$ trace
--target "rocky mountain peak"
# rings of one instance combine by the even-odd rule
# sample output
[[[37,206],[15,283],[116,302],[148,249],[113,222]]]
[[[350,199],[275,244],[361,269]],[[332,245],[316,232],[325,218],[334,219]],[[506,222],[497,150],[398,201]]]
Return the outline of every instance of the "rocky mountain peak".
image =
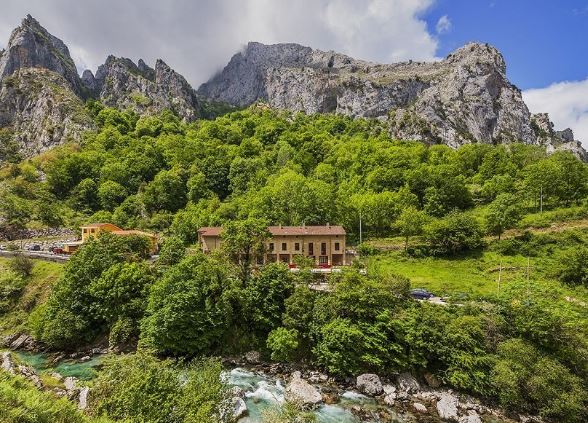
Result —
[[[0,79],[11,75],[21,68],[44,68],[63,76],[77,94],[81,94],[81,81],[67,47],[60,39],[52,35],[44,28],[31,15],[27,15],[19,26],[11,34],[7,47],[0,58]]]
[[[251,41],[242,51],[234,55],[224,69],[199,88],[199,93],[211,99],[243,107],[261,100],[272,107],[309,113],[340,113],[348,116],[377,118],[389,123],[390,135],[402,139],[414,139],[434,143],[444,143],[454,147],[473,142],[496,143],[522,142],[559,148],[565,136],[552,130],[546,138],[541,138],[519,89],[508,81],[504,57],[496,48],[484,43],[469,43],[448,55],[444,60],[432,62],[406,62],[382,64],[355,59],[332,51],[326,52],[295,44],[266,45]]]
[[[445,60],[449,63],[454,64],[458,63],[463,64],[468,64],[485,65],[498,72],[502,75],[506,75],[506,64],[504,58],[498,49],[488,44],[484,44],[475,42],[471,42],[449,54]]]

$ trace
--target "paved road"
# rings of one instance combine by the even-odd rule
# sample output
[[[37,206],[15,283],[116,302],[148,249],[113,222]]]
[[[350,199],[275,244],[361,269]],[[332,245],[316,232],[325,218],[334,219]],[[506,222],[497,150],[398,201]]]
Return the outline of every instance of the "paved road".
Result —
[[[59,255],[48,252],[40,251],[36,251],[18,250],[16,251],[0,251],[0,257],[13,257],[18,254],[21,254],[28,258],[48,261],[53,262],[65,262],[69,260],[70,256],[64,255]]]

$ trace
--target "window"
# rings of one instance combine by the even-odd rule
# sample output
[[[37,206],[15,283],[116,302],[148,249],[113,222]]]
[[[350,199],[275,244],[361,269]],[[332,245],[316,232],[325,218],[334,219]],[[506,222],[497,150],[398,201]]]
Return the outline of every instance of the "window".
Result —
[[[274,251],[274,243],[269,243],[269,251],[272,252]]]
[[[319,256],[319,264],[323,265],[328,264],[328,256]]]
[[[314,254],[314,252],[313,243],[309,243],[308,246],[308,252],[309,256],[313,256]]]
[[[321,255],[325,255],[327,254],[326,250],[327,251],[326,243],[321,243]]]
[[[337,242],[335,244],[335,250],[338,251],[340,250],[340,244],[341,243]]]
[[[294,246],[295,251],[300,251],[300,243],[296,242]]]
[[[287,243],[285,242],[284,241],[281,245],[281,247],[282,251],[286,251],[287,249]]]

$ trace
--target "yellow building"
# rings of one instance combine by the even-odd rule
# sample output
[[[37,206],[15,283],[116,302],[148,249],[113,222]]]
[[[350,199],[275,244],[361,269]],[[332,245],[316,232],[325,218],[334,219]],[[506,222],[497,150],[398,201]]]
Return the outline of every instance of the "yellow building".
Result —
[[[267,242],[265,255],[256,258],[257,264],[262,264],[274,262],[282,262],[294,267],[295,256],[310,257],[318,268],[329,268],[333,266],[344,266],[350,263],[346,255],[346,232],[342,226],[324,225],[326,226],[268,226],[271,237]],[[203,227],[198,230],[198,242],[204,253],[209,253],[221,247],[222,241],[222,227]]]
[[[70,254],[74,252],[85,242],[93,238],[98,237],[101,232],[108,232],[118,236],[126,236],[135,235],[147,237],[150,241],[150,253],[155,254],[158,249],[158,239],[156,235],[150,233],[137,230],[124,230],[114,224],[108,223],[97,223],[81,226],[81,241],[77,241],[64,244],[64,252]]]

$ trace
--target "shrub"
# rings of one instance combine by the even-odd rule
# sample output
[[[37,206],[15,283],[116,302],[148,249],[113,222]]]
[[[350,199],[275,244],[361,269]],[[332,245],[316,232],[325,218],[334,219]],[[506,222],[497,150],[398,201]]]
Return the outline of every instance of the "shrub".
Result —
[[[12,270],[18,274],[25,278],[30,276],[34,267],[34,262],[29,258],[21,254],[16,254],[11,260],[9,265]]]
[[[588,287],[588,248],[584,247],[578,247],[565,251],[558,256],[553,273],[562,282],[572,285],[582,285]]]
[[[435,253],[444,255],[451,254],[455,254],[462,251],[477,249],[483,245],[483,232],[479,223],[475,218],[465,213],[453,212],[445,217],[437,220],[428,225],[425,230],[426,238],[431,247]]]
[[[114,419],[157,423],[178,422],[205,423],[218,420],[218,408],[225,395],[225,389],[220,378],[222,367],[219,361],[214,359],[204,359],[179,367],[169,360],[160,360],[145,352],[130,355],[114,357],[106,361],[103,369],[96,378],[91,397],[91,412],[96,415],[106,414]]]
[[[288,329],[281,327],[276,329],[275,329],[268,335],[267,342],[267,346],[271,351],[271,359],[277,361],[288,361],[293,358],[299,345],[298,338],[298,331],[295,329]]]

